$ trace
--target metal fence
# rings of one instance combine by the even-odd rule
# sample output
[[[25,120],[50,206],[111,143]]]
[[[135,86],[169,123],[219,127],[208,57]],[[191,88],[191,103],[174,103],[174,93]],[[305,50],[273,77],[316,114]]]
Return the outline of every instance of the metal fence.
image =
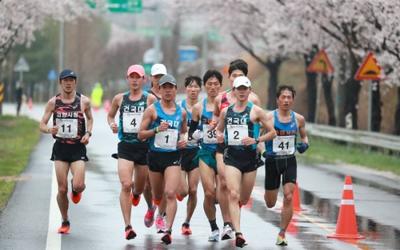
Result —
[[[400,153],[400,136],[379,133],[375,132],[371,132],[359,130],[354,130],[345,128],[322,125],[307,123],[306,125],[307,133],[310,135],[329,139],[337,141],[341,141],[356,144],[368,146],[398,153]]]

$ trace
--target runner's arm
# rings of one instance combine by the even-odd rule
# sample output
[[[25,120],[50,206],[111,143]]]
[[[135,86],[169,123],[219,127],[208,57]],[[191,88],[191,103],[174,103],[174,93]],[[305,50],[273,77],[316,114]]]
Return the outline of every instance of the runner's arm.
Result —
[[[217,139],[218,143],[223,143],[224,141],[224,134],[225,122],[226,110],[228,109],[223,109],[221,113],[220,114],[220,120],[217,125],[216,132]]]
[[[58,132],[58,128],[56,127],[50,126],[52,127],[48,127],[47,124],[54,110],[55,106],[55,99],[53,96],[48,102],[45,107],[45,111],[40,122],[39,127],[41,132],[44,133],[48,133],[55,134]]]
[[[151,105],[145,110],[143,116],[139,131],[138,135],[138,139],[144,141],[144,140],[153,136],[158,132],[158,127],[157,127],[153,129],[149,129],[149,127],[152,121],[156,119],[154,118],[155,114],[155,110],[153,105]]]
[[[271,115],[265,113],[265,111],[260,108],[256,110],[257,111],[260,123],[262,126],[266,131],[267,132],[263,135],[259,137],[258,141],[261,142],[269,141],[276,137],[276,131],[274,128]]]

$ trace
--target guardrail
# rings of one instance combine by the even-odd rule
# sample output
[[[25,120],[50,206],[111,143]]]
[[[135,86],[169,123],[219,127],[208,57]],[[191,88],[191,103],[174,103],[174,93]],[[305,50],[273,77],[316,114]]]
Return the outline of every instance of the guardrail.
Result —
[[[308,134],[314,136],[321,137],[338,141],[342,141],[357,144],[359,144],[392,151],[399,153],[400,151],[400,136],[379,133],[375,132],[371,132],[359,130],[354,130],[345,128],[322,125],[317,124],[307,123],[306,128]]]

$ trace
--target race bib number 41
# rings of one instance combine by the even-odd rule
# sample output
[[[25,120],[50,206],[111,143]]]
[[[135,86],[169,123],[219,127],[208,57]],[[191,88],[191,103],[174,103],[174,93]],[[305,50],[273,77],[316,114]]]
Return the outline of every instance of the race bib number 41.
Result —
[[[295,153],[295,136],[277,136],[277,137],[273,139],[273,152],[277,154],[278,155],[291,155]]]
[[[248,126],[246,125],[226,125],[227,128],[228,144],[233,146],[242,145],[242,139],[246,137],[248,137]]]
[[[57,118],[56,121],[56,125],[58,128],[58,132],[56,136],[60,138],[76,138],[78,133],[78,120],[76,119],[61,119]]]
[[[178,136],[178,130],[176,129],[168,129],[165,131],[161,131],[156,134],[154,144],[156,148],[174,150],[176,150],[177,146]]]
[[[143,113],[124,112],[123,115],[123,132],[126,133],[138,133],[140,125],[140,124],[142,120]]]

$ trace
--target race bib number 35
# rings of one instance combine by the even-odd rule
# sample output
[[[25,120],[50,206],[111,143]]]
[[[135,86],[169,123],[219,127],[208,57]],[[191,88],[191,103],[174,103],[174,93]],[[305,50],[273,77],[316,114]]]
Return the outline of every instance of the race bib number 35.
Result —
[[[60,138],[76,138],[78,133],[78,120],[76,119],[56,119],[56,125],[58,128],[58,132],[56,136]]]
[[[277,136],[277,137],[273,139],[273,152],[277,154],[278,155],[291,155],[295,153],[295,136]]]
[[[140,125],[140,124],[142,120],[143,113],[124,112],[123,115],[123,132],[126,133],[138,133]]]
[[[211,130],[209,130],[209,125],[203,125],[203,143],[208,144],[216,144],[217,142],[216,134],[216,130],[215,129]]]
[[[158,132],[155,136],[155,139],[154,144],[156,148],[167,149],[172,150],[176,150],[177,146],[178,136],[178,130],[176,129],[168,129],[165,131]]]
[[[226,125],[227,129],[228,143],[228,145],[236,146],[237,145],[242,145],[242,139],[246,137],[248,137],[248,126],[246,125]]]

